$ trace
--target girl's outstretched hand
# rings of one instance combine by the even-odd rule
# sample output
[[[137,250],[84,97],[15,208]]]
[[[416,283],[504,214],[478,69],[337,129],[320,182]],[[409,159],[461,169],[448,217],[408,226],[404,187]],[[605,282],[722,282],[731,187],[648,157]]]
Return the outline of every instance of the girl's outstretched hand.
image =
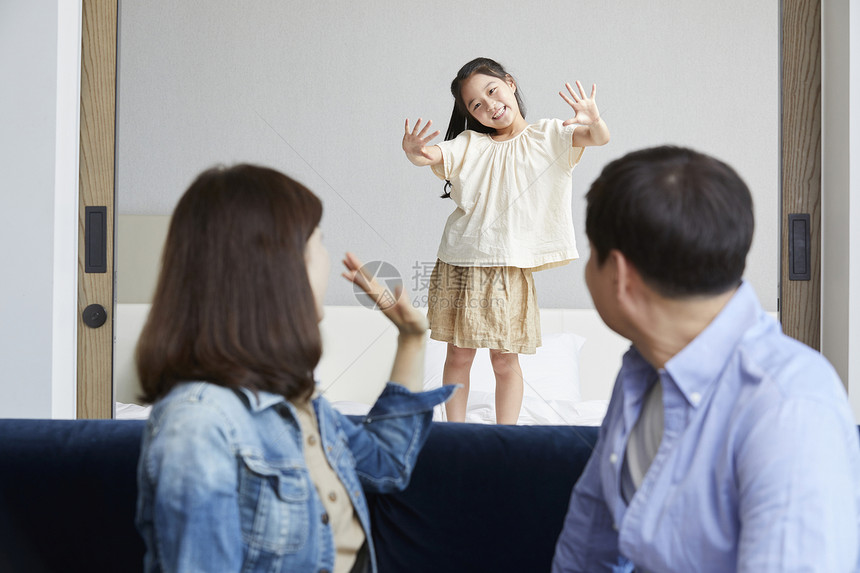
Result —
[[[571,97],[560,91],[559,95],[572,107],[575,112],[575,117],[562,122],[564,126],[570,125],[574,123],[587,126],[596,123],[600,120],[600,114],[595,100],[596,94],[596,84],[592,85],[591,95],[587,97],[581,83],[576,80],[576,85],[579,91],[578,95],[569,83],[564,84]]]
[[[403,291],[402,287],[397,287],[393,293],[381,284],[363,268],[363,264],[354,254],[347,252],[343,261],[347,271],[343,272],[342,276],[359,287],[369,295],[383,313],[398,329],[401,335],[424,335],[429,327],[427,319],[422,312],[413,307],[409,298]]]
[[[422,121],[420,117],[411,132],[409,126],[409,119],[405,120],[405,131],[402,142],[402,147],[408,158],[413,164],[422,166],[434,163],[440,158],[441,154],[435,152],[428,147],[429,142],[440,134],[439,130],[427,135],[427,131],[432,126],[432,121],[428,121],[422,129],[421,125]]]

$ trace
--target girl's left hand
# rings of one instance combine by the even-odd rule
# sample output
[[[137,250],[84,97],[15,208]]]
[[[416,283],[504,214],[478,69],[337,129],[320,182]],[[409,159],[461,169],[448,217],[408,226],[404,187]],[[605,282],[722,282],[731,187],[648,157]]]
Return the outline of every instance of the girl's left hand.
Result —
[[[566,83],[565,85],[570,94],[570,98],[560,90],[559,95],[572,107],[575,112],[575,117],[562,122],[564,126],[573,124],[590,125],[597,123],[600,119],[600,114],[595,100],[596,94],[596,84],[592,85],[591,95],[587,97],[580,82],[576,80],[576,85],[579,91],[578,95],[570,84]]]
[[[401,335],[424,335],[429,327],[427,319],[423,313],[413,307],[409,298],[403,291],[402,286],[395,289],[394,294],[379,283],[374,276],[368,274],[361,261],[354,254],[347,252],[343,261],[347,271],[342,276],[359,287],[368,294],[385,316],[391,320],[398,329]]]

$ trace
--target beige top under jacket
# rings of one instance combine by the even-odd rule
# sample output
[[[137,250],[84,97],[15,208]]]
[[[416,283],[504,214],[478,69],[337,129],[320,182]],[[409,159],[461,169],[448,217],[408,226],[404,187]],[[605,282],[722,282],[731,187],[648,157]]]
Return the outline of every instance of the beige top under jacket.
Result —
[[[305,461],[312,480],[327,515],[332,530],[336,552],[335,556],[334,573],[348,573],[352,567],[358,551],[366,539],[348,494],[339,478],[326,459],[324,454],[316,416],[311,402],[297,400],[292,402],[296,412],[302,435]]]

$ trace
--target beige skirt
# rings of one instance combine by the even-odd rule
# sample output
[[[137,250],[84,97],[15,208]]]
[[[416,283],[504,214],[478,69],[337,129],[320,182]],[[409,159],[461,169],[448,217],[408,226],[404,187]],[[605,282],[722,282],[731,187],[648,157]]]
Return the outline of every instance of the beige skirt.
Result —
[[[513,267],[463,267],[451,265],[438,260],[431,275],[428,293],[428,317],[432,339],[450,343],[463,348],[487,348],[522,354],[534,354],[541,343],[540,318],[532,270]]]

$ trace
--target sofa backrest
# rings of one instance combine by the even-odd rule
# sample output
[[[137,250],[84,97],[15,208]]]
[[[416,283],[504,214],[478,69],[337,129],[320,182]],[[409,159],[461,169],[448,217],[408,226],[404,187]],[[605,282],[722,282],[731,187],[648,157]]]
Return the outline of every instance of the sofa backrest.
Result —
[[[562,527],[572,489],[592,452],[599,428],[571,426],[507,426],[436,423],[419,457],[408,488],[397,494],[368,496],[380,572],[449,573],[491,571],[496,573],[550,572],[555,544]]]
[[[144,421],[88,420],[5,420],[0,420],[0,571],[24,571],[36,573],[59,571],[141,571],[144,547],[134,525],[136,497],[136,469]]]
[[[499,426],[435,423],[418,461],[408,488],[400,494],[369,496],[380,572],[403,572],[548,571],[554,545],[561,527],[571,489],[584,466],[596,438],[597,428],[562,426]],[[141,571],[144,547],[134,525],[136,498],[136,469],[144,421],[126,420],[0,420],[0,571],[25,571],[32,573],[85,571],[89,573]]]

